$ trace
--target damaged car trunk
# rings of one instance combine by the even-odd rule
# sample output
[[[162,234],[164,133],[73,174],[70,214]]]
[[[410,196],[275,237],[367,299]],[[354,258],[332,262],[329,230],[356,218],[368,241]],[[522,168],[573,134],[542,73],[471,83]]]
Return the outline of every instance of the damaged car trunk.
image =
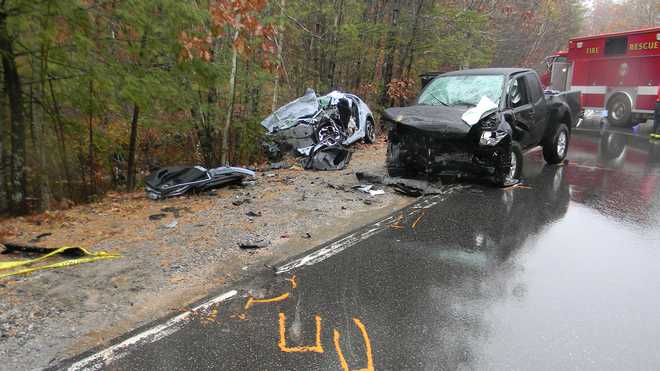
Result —
[[[490,177],[498,185],[503,186],[515,183],[522,169],[522,150],[539,145],[543,146],[545,160],[550,163],[559,163],[565,158],[570,134],[570,129],[580,117],[579,103],[579,93],[543,93],[536,73],[526,69],[478,69],[452,72],[440,75],[429,82],[413,106],[388,108],[382,116],[382,122],[388,131],[387,168],[390,176],[411,178],[418,177],[435,178],[442,175],[454,175],[461,176],[471,174]]]
[[[312,89],[308,89],[304,95],[282,107],[263,120],[261,125],[268,131],[266,149],[271,160],[279,160],[286,154],[305,157],[301,162],[304,168],[320,170],[339,170],[345,168],[350,160],[351,154],[347,146],[359,140],[363,140],[367,143],[373,143],[375,139],[374,119],[368,106],[358,97],[352,94],[334,91],[324,96],[319,97]]]

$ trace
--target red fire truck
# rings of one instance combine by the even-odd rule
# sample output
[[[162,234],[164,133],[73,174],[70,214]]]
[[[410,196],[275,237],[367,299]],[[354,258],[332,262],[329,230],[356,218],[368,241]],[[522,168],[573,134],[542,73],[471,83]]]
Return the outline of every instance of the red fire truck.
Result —
[[[660,82],[660,27],[646,29],[576,38],[569,40],[568,51],[561,51],[545,59],[547,70],[541,79],[547,88],[563,91],[581,91],[582,104],[586,112],[590,110],[607,116],[610,123],[619,126],[627,126],[633,123],[642,122],[652,117]]]

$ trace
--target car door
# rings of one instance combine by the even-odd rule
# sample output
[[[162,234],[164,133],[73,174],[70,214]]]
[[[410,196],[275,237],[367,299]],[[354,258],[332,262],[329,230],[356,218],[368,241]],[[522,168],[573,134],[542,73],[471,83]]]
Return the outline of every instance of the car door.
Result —
[[[525,74],[525,78],[528,92],[529,92],[530,102],[532,106],[534,122],[532,124],[531,131],[533,138],[532,146],[540,143],[545,133],[545,129],[548,123],[548,110],[544,95],[537,74],[533,72],[531,73]]]
[[[527,85],[524,74],[512,78],[509,84],[508,94],[507,99],[513,115],[513,122],[514,140],[518,141],[523,148],[533,146],[535,139],[534,127],[535,129],[536,118],[533,105],[531,103]]]

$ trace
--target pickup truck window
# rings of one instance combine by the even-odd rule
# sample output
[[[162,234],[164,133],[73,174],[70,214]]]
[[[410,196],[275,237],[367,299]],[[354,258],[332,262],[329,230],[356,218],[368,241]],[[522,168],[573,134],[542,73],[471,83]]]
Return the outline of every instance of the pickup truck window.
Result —
[[[512,108],[515,108],[523,106],[529,103],[528,95],[525,86],[524,77],[521,76],[511,81],[511,88],[509,92],[509,97]]]
[[[540,84],[538,77],[534,74],[527,74],[526,76],[527,84],[531,98],[531,102],[537,103],[543,96],[543,91]]]
[[[418,104],[423,105],[466,106],[476,106],[484,95],[497,104],[500,100],[504,79],[504,75],[455,75],[439,77],[432,81],[423,91],[418,99]]]

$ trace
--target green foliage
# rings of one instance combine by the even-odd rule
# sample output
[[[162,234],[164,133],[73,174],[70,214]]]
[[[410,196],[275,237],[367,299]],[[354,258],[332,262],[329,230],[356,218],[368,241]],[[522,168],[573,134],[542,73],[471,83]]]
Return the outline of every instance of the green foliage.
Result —
[[[406,1],[346,0],[329,1],[270,0],[262,11],[258,0],[232,0],[6,0],[0,12],[6,12],[22,86],[31,139],[27,141],[30,197],[42,200],[45,194],[39,185],[40,173],[48,178],[46,185],[56,199],[71,198],[82,201],[102,189],[123,186],[116,173],[125,172],[130,130],[134,106],[140,107],[138,139],[137,170],[143,175],[151,166],[202,162],[211,166],[218,165],[225,116],[228,109],[233,30],[240,30],[237,82],[232,116],[235,120],[228,135],[230,162],[247,165],[262,160],[261,149],[262,132],[259,122],[269,113],[276,90],[278,105],[301,95],[308,86],[322,93],[338,88],[360,94],[376,112],[384,90],[394,104],[417,92],[417,74],[433,70],[488,66],[493,62],[515,64],[545,50],[520,47],[525,43],[532,45],[533,32],[518,36],[519,44],[506,45],[516,27],[522,27],[521,12],[533,10],[535,23],[525,24],[529,30],[540,30],[539,24],[560,24],[560,46],[578,30],[583,12],[580,1],[505,2],[416,0]],[[282,60],[271,50],[275,40],[272,25],[284,26],[279,36]],[[9,151],[9,120],[0,120],[4,153]],[[386,60],[392,64],[392,81],[383,79]],[[515,15],[507,18],[503,11],[510,4]],[[500,4],[496,9],[484,7],[490,3]],[[39,149],[45,153],[44,159],[38,158]],[[391,14],[399,14],[395,25]],[[0,191],[0,208],[5,204]],[[7,173],[3,164],[0,177]]]

